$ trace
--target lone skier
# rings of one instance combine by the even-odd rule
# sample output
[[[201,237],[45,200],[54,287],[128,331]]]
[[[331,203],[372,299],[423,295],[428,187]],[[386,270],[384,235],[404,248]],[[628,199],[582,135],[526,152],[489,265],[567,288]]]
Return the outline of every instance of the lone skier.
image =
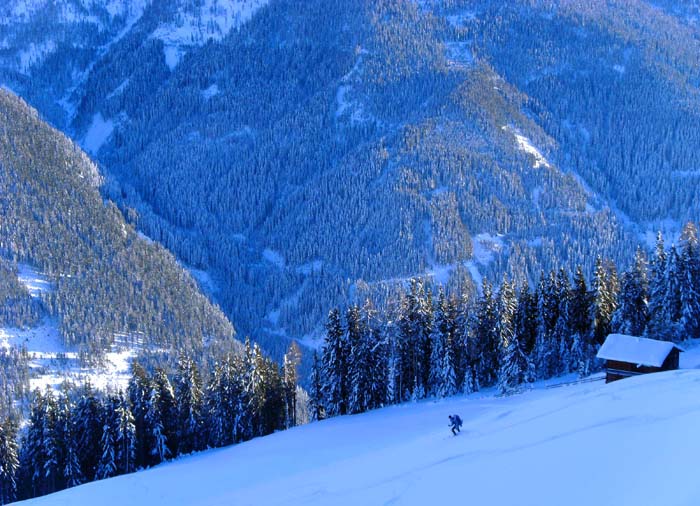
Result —
[[[459,415],[454,414],[456,415],[449,415],[448,417],[450,421],[450,426],[452,433],[456,436],[458,432],[461,432],[460,428],[462,425],[462,420],[459,416]]]

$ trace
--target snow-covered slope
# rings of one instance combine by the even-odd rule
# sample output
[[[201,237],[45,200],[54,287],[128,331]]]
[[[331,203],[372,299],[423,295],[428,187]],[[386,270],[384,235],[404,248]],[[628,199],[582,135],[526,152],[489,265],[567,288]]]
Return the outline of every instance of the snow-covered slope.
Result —
[[[86,485],[33,501],[35,505],[126,504],[210,505],[381,504],[443,504],[544,505],[637,504],[690,505],[700,503],[700,486],[695,478],[700,439],[693,436],[700,422],[700,370],[682,370],[628,379],[607,385],[600,381],[553,389],[541,389],[506,398],[477,396],[393,407],[361,415],[337,418],[301,427],[229,448],[200,454],[147,471]],[[452,438],[447,427],[447,415],[457,412],[465,421],[461,435]]]
[[[47,386],[58,389],[65,380],[80,383],[89,381],[92,385],[104,390],[111,389],[126,388],[130,374],[130,362],[140,349],[136,344],[126,342],[125,336],[115,336],[115,341],[99,365],[89,366],[82,364],[78,351],[65,345],[61,336],[57,319],[46,316],[39,325],[31,328],[0,327],[0,350],[15,347],[23,347],[28,351],[31,371],[30,388],[42,390]],[[41,299],[42,294],[54,292],[54,287],[45,274],[26,264],[19,264],[18,280],[27,287],[32,298]]]

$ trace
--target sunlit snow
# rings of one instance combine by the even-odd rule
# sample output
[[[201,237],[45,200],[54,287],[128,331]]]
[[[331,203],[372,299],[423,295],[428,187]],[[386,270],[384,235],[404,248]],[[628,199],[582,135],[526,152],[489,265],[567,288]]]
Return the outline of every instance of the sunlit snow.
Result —
[[[531,506],[588,506],[595,504],[691,505],[700,503],[695,463],[700,452],[700,438],[692,437],[700,423],[700,370],[686,370],[647,375],[607,384],[602,381],[552,388],[539,387],[524,394],[501,398],[485,392],[465,397],[396,406],[360,415],[341,417],[292,429],[225,449],[212,450],[131,475],[95,482],[34,500],[27,504],[56,506],[81,504],[198,506],[219,504],[274,505],[413,505],[480,504]],[[464,421],[461,434],[454,438],[449,431],[447,416],[457,412]]]

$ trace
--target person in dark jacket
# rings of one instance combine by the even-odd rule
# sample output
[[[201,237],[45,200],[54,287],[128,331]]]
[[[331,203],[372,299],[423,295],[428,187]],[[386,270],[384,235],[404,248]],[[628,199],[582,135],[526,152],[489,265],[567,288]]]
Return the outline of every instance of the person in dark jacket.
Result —
[[[453,434],[454,435],[455,435],[459,432],[461,432],[460,427],[461,427],[463,422],[459,416],[459,415],[454,414],[456,415],[449,415],[448,417],[450,421],[450,427]]]

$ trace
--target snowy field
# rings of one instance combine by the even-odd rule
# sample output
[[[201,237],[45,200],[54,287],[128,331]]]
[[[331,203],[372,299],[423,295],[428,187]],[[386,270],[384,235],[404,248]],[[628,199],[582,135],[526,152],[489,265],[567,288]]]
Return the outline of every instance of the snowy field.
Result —
[[[125,336],[116,336],[111,351],[105,354],[103,364],[95,367],[86,367],[82,365],[77,351],[68,348],[64,345],[59,333],[58,324],[55,319],[45,318],[37,327],[26,329],[7,327],[0,327],[0,348],[25,347],[30,357],[29,365],[32,371],[30,382],[30,388],[43,390],[47,385],[57,390],[66,379],[79,385],[89,380],[94,387],[104,390],[126,388],[130,375],[130,363],[139,350],[138,346],[128,343]],[[26,264],[18,264],[18,278],[27,288],[31,296],[37,298],[54,289],[51,283],[41,272]]]
[[[243,505],[369,505],[392,504],[415,505],[462,504],[523,506],[602,505],[700,505],[700,482],[696,479],[700,440],[696,435],[700,422],[700,369],[669,372],[632,378],[607,385],[601,381],[549,389],[541,388],[507,398],[480,394],[437,402],[431,401],[386,408],[361,415],[342,417],[304,426],[229,448],[205,452],[143,472],[82,486],[29,502],[38,505]],[[465,422],[460,436],[452,437],[447,427],[448,414],[459,413]],[[698,366],[698,355],[689,352],[684,365]]]

